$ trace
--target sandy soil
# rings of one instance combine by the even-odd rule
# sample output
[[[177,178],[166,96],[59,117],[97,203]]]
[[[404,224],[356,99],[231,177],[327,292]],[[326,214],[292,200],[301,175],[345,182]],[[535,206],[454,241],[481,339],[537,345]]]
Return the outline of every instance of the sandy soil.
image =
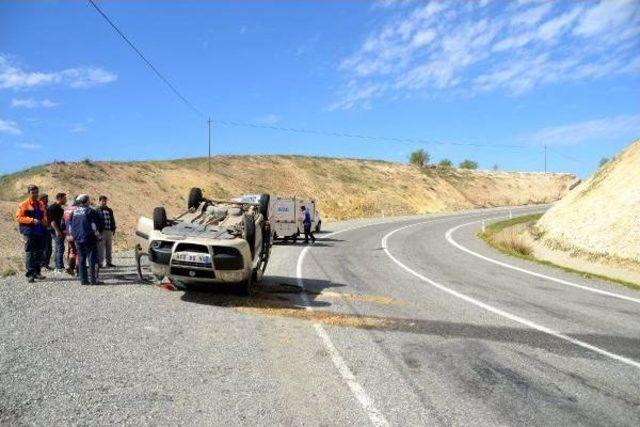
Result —
[[[472,208],[552,202],[563,196],[575,179],[571,174],[514,173],[485,171],[466,171],[419,168],[403,164],[369,160],[339,159],[290,156],[231,156],[212,158],[212,171],[208,172],[206,158],[160,162],[113,163],[105,162],[85,162],[49,165],[0,178],[1,217],[0,222],[0,273],[7,264],[9,257],[21,256],[20,241],[12,214],[18,200],[22,198],[28,183],[37,183],[43,192],[50,194],[62,191],[72,194],[86,193],[95,198],[102,193],[107,195],[117,218],[119,231],[115,246],[119,251],[132,246],[134,226],[140,215],[150,216],[154,207],[165,206],[170,216],[185,210],[188,189],[195,186],[203,188],[205,195],[217,198],[226,198],[247,193],[269,193],[316,198],[323,221],[449,211]]]
[[[640,141],[636,141],[597,171],[593,176],[570,192],[540,219],[537,226],[543,234],[542,240],[548,248],[580,253],[585,257],[589,257],[604,265],[630,264],[640,266]]]

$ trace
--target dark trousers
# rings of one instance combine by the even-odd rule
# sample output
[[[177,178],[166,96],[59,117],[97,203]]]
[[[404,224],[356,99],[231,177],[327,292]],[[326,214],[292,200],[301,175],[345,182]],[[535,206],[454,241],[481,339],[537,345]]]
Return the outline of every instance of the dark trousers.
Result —
[[[54,233],[53,237],[55,253],[54,251],[54,255],[55,267],[58,269],[64,269],[65,240],[65,236],[56,237]]]
[[[41,264],[43,267],[51,265],[50,264],[52,253],[52,241],[53,235],[49,232],[43,236],[43,254]]]
[[[98,259],[98,252],[97,241],[91,242],[75,242],[75,245],[77,253],[77,266],[80,279],[82,284],[90,283],[94,285],[97,281],[97,270],[96,270]],[[87,261],[89,265],[89,276],[87,270]]]
[[[25,236],[25,254],[26,276],[29,277],[40,274],[42,264],[42,260],[45,236],[41,235],[29,235]]]
[[[304,227],[305,243],[308,243],[309,237],[311,238],[314,243],[316,240],[311,230],[311,224],[309,223],[304,223],[303,225]]]

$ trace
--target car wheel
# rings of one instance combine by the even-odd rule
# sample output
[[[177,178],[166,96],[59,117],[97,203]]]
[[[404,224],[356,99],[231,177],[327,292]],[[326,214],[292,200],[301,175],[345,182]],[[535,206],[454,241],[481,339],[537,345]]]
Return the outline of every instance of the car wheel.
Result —
[[[153,224],[154,230],[161,230],[165,227],[167,226],[167,216],[166,211],[164,207],[155,207],[153,213]]]
[[[195,187],[190,190],[188,197],[188,209],[197,208],[199,205],[203,200],[203,193],[201,189]]]

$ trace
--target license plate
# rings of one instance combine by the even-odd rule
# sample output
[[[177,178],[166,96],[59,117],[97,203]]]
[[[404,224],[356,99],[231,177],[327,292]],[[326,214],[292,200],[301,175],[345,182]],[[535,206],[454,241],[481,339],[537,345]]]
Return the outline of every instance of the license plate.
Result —
[[[211,263],[211,258],[209,254],[206,254],[194,252],[178,252],[173,255],[173,259],[179,261],[195,263],[200,264],[207,265]]]

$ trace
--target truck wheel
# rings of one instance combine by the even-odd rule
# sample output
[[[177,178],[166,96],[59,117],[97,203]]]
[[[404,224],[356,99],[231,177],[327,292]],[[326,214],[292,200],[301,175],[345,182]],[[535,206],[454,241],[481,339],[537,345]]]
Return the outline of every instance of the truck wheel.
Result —
[[[198,207],[199,205],[203,200],[203,194],[201,189],[196,187],[190,189],[190,191],[188,197],[188,209],[194,208],[194,209]]]
[[[315,228],[315,231],[318,233],[322,232],[321,231],[321,225],[322,221],[320,220],[319,220]]]
[[[270,195],[268,194],[262,194],[259,199],[260,208],[260,212],[263,216],[265,220],[268,220],[268,212],[270,201]]]
[[[154,230],[161,230],[165,227],[167,226],[167,216],[166,211],[164,207],[155,207],[153,213],[153,224]]]
[[[251,253],[252,259],[253,260],[255,253],[255,224],[251,216],[246,214],[243,218],[244,226],[243,238],[246,240],[249,245]]]

